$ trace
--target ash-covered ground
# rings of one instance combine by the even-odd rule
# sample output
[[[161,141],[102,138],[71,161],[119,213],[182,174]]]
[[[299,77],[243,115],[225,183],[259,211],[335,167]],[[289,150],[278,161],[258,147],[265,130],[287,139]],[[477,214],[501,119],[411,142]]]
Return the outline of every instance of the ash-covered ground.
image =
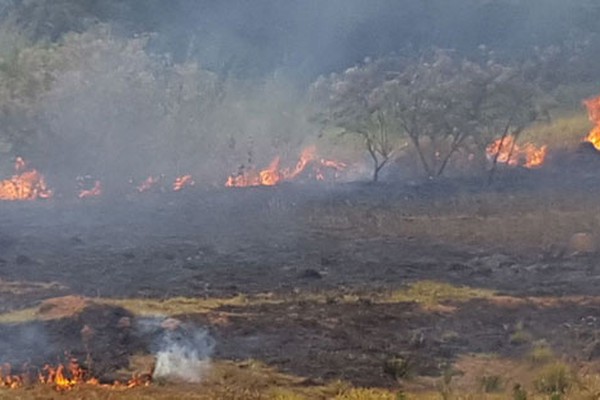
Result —
[[[583,362],[593,362],[600,354],[596,333],[599,323],[600,299],[596,297],[600,271],[594,245],[600,222],[596,201],[599,189],[597,177],[571,174],[578,179],[553,179],[554,170],[543,171],[501,171],[491,187],[482,179],[437,181],[428,183],[282,185],[270,188],[210,189],[189,188],[179,193],[136,194],[124,199],[51,200],[0,204],[0,264],[2,312],[7,313],[39,305],[42,300],[73,294],[93,299],[134,299],[168,301],[174,298],[211,300],[246,297],[247,301],[224,303],[208,310],[176,309],[168,315],[206,327],[215,341],[215,360],[258,359],[280,370],[318,382],[340,379],[364,386],[395,386],[402,367],[392,367],[400,358],[414,376],[439,376],[445,368],[466,354],[491,353],[510,358],[521,357],[536,341],[544,340],[558,353]],[[65,350],[90,318],[101,313],[71,319],[76,328],[71,336],[50,335],[52,348]],[[25,323],[11,322],[0,327],[5,344],[19,336],[19,346],[26,347]],[[443,283],[485,290],[490,295],[445,295]],[[140,343],[120,343],[120,355],[140,351]],[[570,240],[578,232],[591,239],[583,248]],[[109,319],[117,321],[130,312],[112,310]],[[526,332],[527,341],[514,340],[520,331]]]

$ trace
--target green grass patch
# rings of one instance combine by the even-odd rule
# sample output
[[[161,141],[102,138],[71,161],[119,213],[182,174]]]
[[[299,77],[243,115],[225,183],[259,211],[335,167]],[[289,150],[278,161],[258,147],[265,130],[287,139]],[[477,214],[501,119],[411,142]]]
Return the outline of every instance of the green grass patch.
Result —
[[[577,112],[573,112],[560,117],[556,118],[549,123],[539,123],[524,131],[519,142],[532,142],[541,145],[548,145],[550,149],[567,148],[571,148],[577,146],[587,135],[592,127],[585,111],[583,110]]]
[[[16,324],[36,320],[38,316],[38,311],[37,307],[32,307],[34,308],[29,308],[18,310],[13,311],[1,314],[0,315],[0,324]]]
[[[163,299],[142,298],[120,299],[97,298],[89,299],[94,303],[122,307],[138,316],[152,316],[156,315],[171,316],[187,314],[201,314],[210,312],[226,306],[242,307],[270,304],[282,304],[296,302],[356,304],[367,301],[376,304],[382,304],[408,302],[414,302],[427,306],[434,306],[446,302],[464,302],[477,298],[489,298],[495,295],[491,290],[466,287],[431,281],[418,281],[403,289],[384,294],[365,294],[334,292],[307,293],[290,296],[280,296],[269,293],[252,296],[239,295],[231,298],[200,298],[178,297]],[[0,324],[22,323],[35,320],[48,319],[39,313],[39,307],[33,307],[0,314]]]
[[[383,302],[388,302],[392,303],[399,302],[414,302],[428,306],[434,306],[446,302],[466,302],[473,299],[481,299],[490,298],[496,295],[494,291],[486,289],[473,288],[465,286],[455,286],[447,283],[425,280],[413,283],[405,289],[394,291],[385,298]]]
[[[138,298],[128,299],[94,299],[95,302],[122,307],[139,316],[158,315],[171,315],[201,313],[206,313],[223,306],[239,306],[263,304],[274,304],[282,302],[269,294],[250,297],[241,294],[230,298],[200,298],[178,297],[163,299],[142,299]]]
[[[172,315],[207,313],[220,307],[227,306],[238,306],[264,304],[273,304],[282,303],[284,299],[277,299],[270,294],[264,294],[251,297],[240,295],[229,298],[197,298],[177,297],[165,299],[138,298],[124,299],[118,299],[96,298],[90,299],[93,303],[110,305],[124,308],[136,315],[141,316],[150,316],[155,315],[174,316]],[[0,324],[22,323],[33,320],[42,319],[38,307],[32,307],[30,308],[12,311],[0,314]]]

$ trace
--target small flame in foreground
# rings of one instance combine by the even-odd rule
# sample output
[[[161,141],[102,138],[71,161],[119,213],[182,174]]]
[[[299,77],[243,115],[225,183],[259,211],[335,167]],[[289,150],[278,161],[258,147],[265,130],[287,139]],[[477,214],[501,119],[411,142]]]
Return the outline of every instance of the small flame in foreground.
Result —
[[[100,384],[99,380],[95,378],[87,376],[87,371],[80,367],[77,359],[71,358],[67,365],[63,364],[56,366],[47,365],[38,373],[37,380],[40,384],[51,386],[57,391],[61,392],[70,390],[79,385],[90,385],[109,388],[131,388],[139,386],[148,386],[152,383],[150,374],[139,375],[135,375],[126,382],[115,381],[113,384],[109,385]],[[28,374],[18,375],[12,374],[10,364],[5,364],[0,369],[0,387],[15,389],[23,387],[28,379]]]
[[[257,172],[252,168],[242,169],[235,175],[229,176],[225,184],[226,187],[272,186],[276,185],[283,181],[289,181],[298,177],[310,165],[312,168],[312,172],[316,180],[325,180],[325,169],[333,170],[336,175],[347,167],[344,163],[336,161],[316,158],[316,146],[309,146],[303,150],[296,165],[293,169],[289,168],[282,169],[279,155],[275,157],[266,169]]]
[[[18,156],[15,161],[15,175],[8,179],[0,181],[0,200],[24,200],[47,199],[52,197],[52,192],[47,186],[44,177],[35,169],[29,169],[25,160]]]
[[[545,145],[539,147],[530,142],[520,146],[516,144],[514,136],[509,135],[502,139],[498,139],[493,142],[487,147],[486,152],[488,156],[493,159],[497,154],[497,161],[511,166],[522,166],[528,168],[535,168],[540,166],[544,163],[547,153],[547,146]]]
[[[195,181],[193,179],[191,175],[182,175],[184,176],[177,177],[174,182],[172,187],[173,191],[179,191],[186,187],[195,185]]]
[[[23,386],[23,377],[16,375],[12,374],[12,369],[10,364],[5,364],[0,367],[0,387],[15,389]]]
[[[592,143],[597,150],[600,150],[600,96],[590,99],[584,100],[584,104],[587,108],[590,121],[595,125],[594,127],[585,139],[585,141]]]

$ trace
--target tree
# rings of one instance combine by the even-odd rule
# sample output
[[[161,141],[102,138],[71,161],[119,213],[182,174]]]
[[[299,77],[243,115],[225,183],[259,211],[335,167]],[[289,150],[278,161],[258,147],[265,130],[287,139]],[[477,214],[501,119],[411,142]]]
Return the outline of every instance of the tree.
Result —
[[[62,67],[63,63],[59,56],[54,52],[54,46],[33,43],[20,33],[13,24],[7,22],[0,25],[0,147],[2,152],[9,151],[15,154],[20,154],[29,149],[37,139],[37,123],[40,113],[39,107],[42,97],[49,89],[53,82],[53,73]]]
[[[387,67],[399,61],[390,59],[372,62],[368,59],[364,66],[349,68],[341,74],[334,74],[328,78],[319,78],[310,88],[310,100],[316,110],[313,118],[325,126],[334,126],[342,129],[342,134],[355,134],[362,137],[367,151],[373,162],[373,181],[378,181],[380,172],[390,160],[394,153],[399,147],[399,131],[390,116],[389,110],[384,107],[376,96],[377,90],[385,81]]]
[[[384,59],[347,70],[342,74],[320,79],[313,86],[314,98],[322,100],[316,104],[324,104],[321,122],[361,135],[364,139],[366,147],[374,162],[374,180],[378,179],[379,172],[389,160],[401,139],[406,138],[412,145],[427,176],[432,178],[443,174],[451,159],[469,138],[479,144],[499,134],[503,135],[516,134],[536,118],[534,98],[537,93],[533,84],[527,82],[522,69],[499,64],[487,57],[479,62],[473,62],[457,57],[452,51],[434,50],[415,60]],[[486,154],[484,147],[480,154]]]

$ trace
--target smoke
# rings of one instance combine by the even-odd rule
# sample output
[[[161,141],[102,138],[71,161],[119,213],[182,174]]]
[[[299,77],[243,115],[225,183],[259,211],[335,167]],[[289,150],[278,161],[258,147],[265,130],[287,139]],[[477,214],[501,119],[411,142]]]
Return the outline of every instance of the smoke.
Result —
[[[176,63],[167,57],[153,54],[147,48],[148,37],[127,39],[113,35],[109,26],[101,25],[83,33],[66,35],[60,46],[51,49],[35,48],[22,57],[24,80],[23,93],[31,86],[40,87],[47,85],[31,103],[20,107],[19,112],[25,116],[35,114],[36,134],[16,152],[33,159],[50,178],[52,186],[66,193],[69,187],[57,187],[57,180],[64,179],[65,184],[73,183],[76,176],[89,174],[101,180],[104,187],[114,191],[130,190],[129,181],[142,181],[148,177],[164,174],[171,180],[176,176],[192,174],[196,182],[219,186],[242,165],[265,165],[276,155],[295,161],[304,139],[318,131],[308,120],[302,93],[284,77],[274,77],[260,81],[245,81],[222,78],[195,62]]]
[[[267,165],[276,156],[281,156],[283,164],[294,162],[307,142],[316,142],[321,127],[311,121],[310,103],[305,90],[318,75],[342,70],[368,57],[377,58],[393,54],[411,57],[430,47],[452,48],[477,58],[480,44],[488,45],[499,56],[522,52],[531,57],[533,46],[573,44],[566,50],[540,54],[550,68],[546,74],[561,81],[575,77],[596,76],[598,62],[591,62],[592,48],[597,19],[586,22],[589,15],[600,15],[600,9],[582,1],[537,0],[532,2],[463,0],[457,2],[397,0],[348,0],[285,2],[270,0],[218,2],[207,0],[77,2],[73,0],[0,1],[0,43],[0,156],[0,162],[21,154],[45,175],[55,193],[71,193],[76,176],[88,174],[101,181],[106,192],[130,193],[130,182],[140,182],[151,176],[164,175],[170,182],[177,176],[191,174],[198,185],[222,186],[228,176],[243,168]],[[327,154],[330,150],[319,136],[318,150]],[[571,13],[574,18],[563,24],[555,23]],[[578,57],[590,61],[573,63]],[[567,38],[580,38],[571,43]]]
[[[141,330],[146,333],[151,332],[153,337],[152,351],[156,358],[155,368],[153,374],[153,378],[194,383],[201,382],[211,368],[211,356],[214,350],[215,342],[206,329],[190,323],[185,323],[172,318],[161,321],[157,319],[144,320],[140,322]]]
[[[21,325],[0,325],[0,364],[9,363],[19,367],[26,363],[38,364],[39,363],[47,362],[49,357],[56,354],[57,349],[55,345],[51,342],[43,325],[38,323],[29,323]]]

